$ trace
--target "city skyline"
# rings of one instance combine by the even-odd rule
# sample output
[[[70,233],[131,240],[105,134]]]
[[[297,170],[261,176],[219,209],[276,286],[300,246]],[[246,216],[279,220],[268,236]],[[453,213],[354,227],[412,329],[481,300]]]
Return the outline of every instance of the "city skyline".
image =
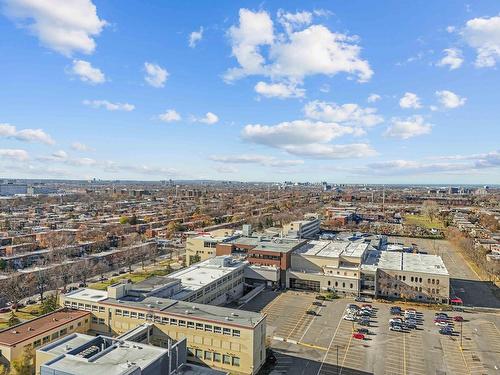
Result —
[[[498,118],[495,104],[499,102],[500,22],[498,3],[487,1],[476,4],[461,2],[435,4],[387,2],[382,7],[360,2],[340,3],[317,1],[306,4],[296,1],[279,4],[248,2],[244,6],[222,1],[214,8],[200,2],[197,6],[171,3],[147,4],[138,1],[116,2],[81,0],[69,3],[61,1],[57,10],[46,1],[0,1],[0,80],[4,89],[0,92],[0,174],[2,178],[114,179],[137,180],[329,181],[343,183],[500,184],[500,159]]]

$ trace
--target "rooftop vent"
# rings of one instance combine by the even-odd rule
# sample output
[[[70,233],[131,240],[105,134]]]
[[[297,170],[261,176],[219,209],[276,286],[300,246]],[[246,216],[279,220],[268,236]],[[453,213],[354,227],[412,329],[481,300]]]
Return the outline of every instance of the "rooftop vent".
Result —
[[[34,331],[34,329],[32,327],[28,327],[27,330],[30,331]]]
[[[193,310],[197,310],[197,308],[194,304],[192,307]]]
[[[19,332],[15,330],[11,331],[13,334],[18,334]]]

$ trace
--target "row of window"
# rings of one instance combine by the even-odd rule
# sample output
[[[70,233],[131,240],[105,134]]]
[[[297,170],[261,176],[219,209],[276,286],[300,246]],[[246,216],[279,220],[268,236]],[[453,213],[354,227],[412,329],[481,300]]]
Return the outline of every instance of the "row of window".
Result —
[[[344,281],[342,284],[342,288],[346,288],[346,284]],[[339,285],[338,281],[335,281],[335,287],[338,287]],[[353,283],[350,283],[350,289],[353,289]],[[328,284],[328,286],[331,286],[331,282],[329,279]]]
[[[65,301],[65,303],[64,303],[66,307],[71,307],[71,308],[80,310],[98,312],[105,312],[105,308],[102,306],[80,303]]]
[[[429,284],[434,284],[439,285],[439,279],[429,278],[427,280],[428,285]],[[411,276],[410,279],[411,282],[417,282],[422,283],[423,281],[424,280],[420,277],[417,277]],[[406,276],[404,275],[395,275],[395,278],[400,280],[401,281],[406,281]]]
[[[68,328],[64,328],[62,329],[33,342],[33,348],[37,348],[50,342],[61,337],[65,336],[68,332]],[[71,332],[75,329],[74,325],[70,325],[69,328],[69,332]],[[79,328],[82,324],[83,323],[79,322],[78,321],[77,325]],[[88,319],[85,319],[85,323],[88,323]]]
[[[238,357],[228,355],[219,353],[218,352],[204,351],[200,349],[188,349],[188,356],[194,356],[202,360],[215,362],[233,366],[238,367],[240,366],[240,358]]]
[[[242,331],[235,329],[225,328],[218,326],[214,326],[209,324],[197,323],[180,319],[164,317],[165,316],[154,316],[150,314],[146,314],[138,312],[116,309],[115,311],[115,315],[120,316],[133,318],[140,319],[144,319],[153,320],[158,323],[190,328],[207,332],[211,332],[225,335],[227,336],[240,337]]]

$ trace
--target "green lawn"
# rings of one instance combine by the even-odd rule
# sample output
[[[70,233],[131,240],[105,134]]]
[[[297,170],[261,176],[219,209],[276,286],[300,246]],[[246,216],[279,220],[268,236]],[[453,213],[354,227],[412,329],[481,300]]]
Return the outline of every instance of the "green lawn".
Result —
[[[108,286],[109,286],[120,281],[120,280],[129,279],[134,283],[140,282],[144,280],[153,276],[164,276],[168,274],[167,270],[161,269],[160,270],[148,271],[135,271],[130,274],[126,274],[119,276],[113,278],[105,281],[96,283],[89,285],[90,288],[100,290],[106,290]]]
[[[440,229],[444,229],[444,227],[443,222],[438,219],[434,219],[432,222],[427,216],[419,215],[405,215],[404,218],[404,223],[409,224],[411,224],[431,229],[432,228]]]

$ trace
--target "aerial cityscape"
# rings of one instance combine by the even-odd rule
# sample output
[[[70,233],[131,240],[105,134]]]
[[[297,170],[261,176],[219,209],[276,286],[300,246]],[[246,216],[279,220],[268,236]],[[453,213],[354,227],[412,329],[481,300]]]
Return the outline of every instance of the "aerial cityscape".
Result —
[[[500,4],[496,1],[354,1],[196,2],[117,0],[0,0],[0,375],[284,375],[469,375],[500,374],[500,89]]]

